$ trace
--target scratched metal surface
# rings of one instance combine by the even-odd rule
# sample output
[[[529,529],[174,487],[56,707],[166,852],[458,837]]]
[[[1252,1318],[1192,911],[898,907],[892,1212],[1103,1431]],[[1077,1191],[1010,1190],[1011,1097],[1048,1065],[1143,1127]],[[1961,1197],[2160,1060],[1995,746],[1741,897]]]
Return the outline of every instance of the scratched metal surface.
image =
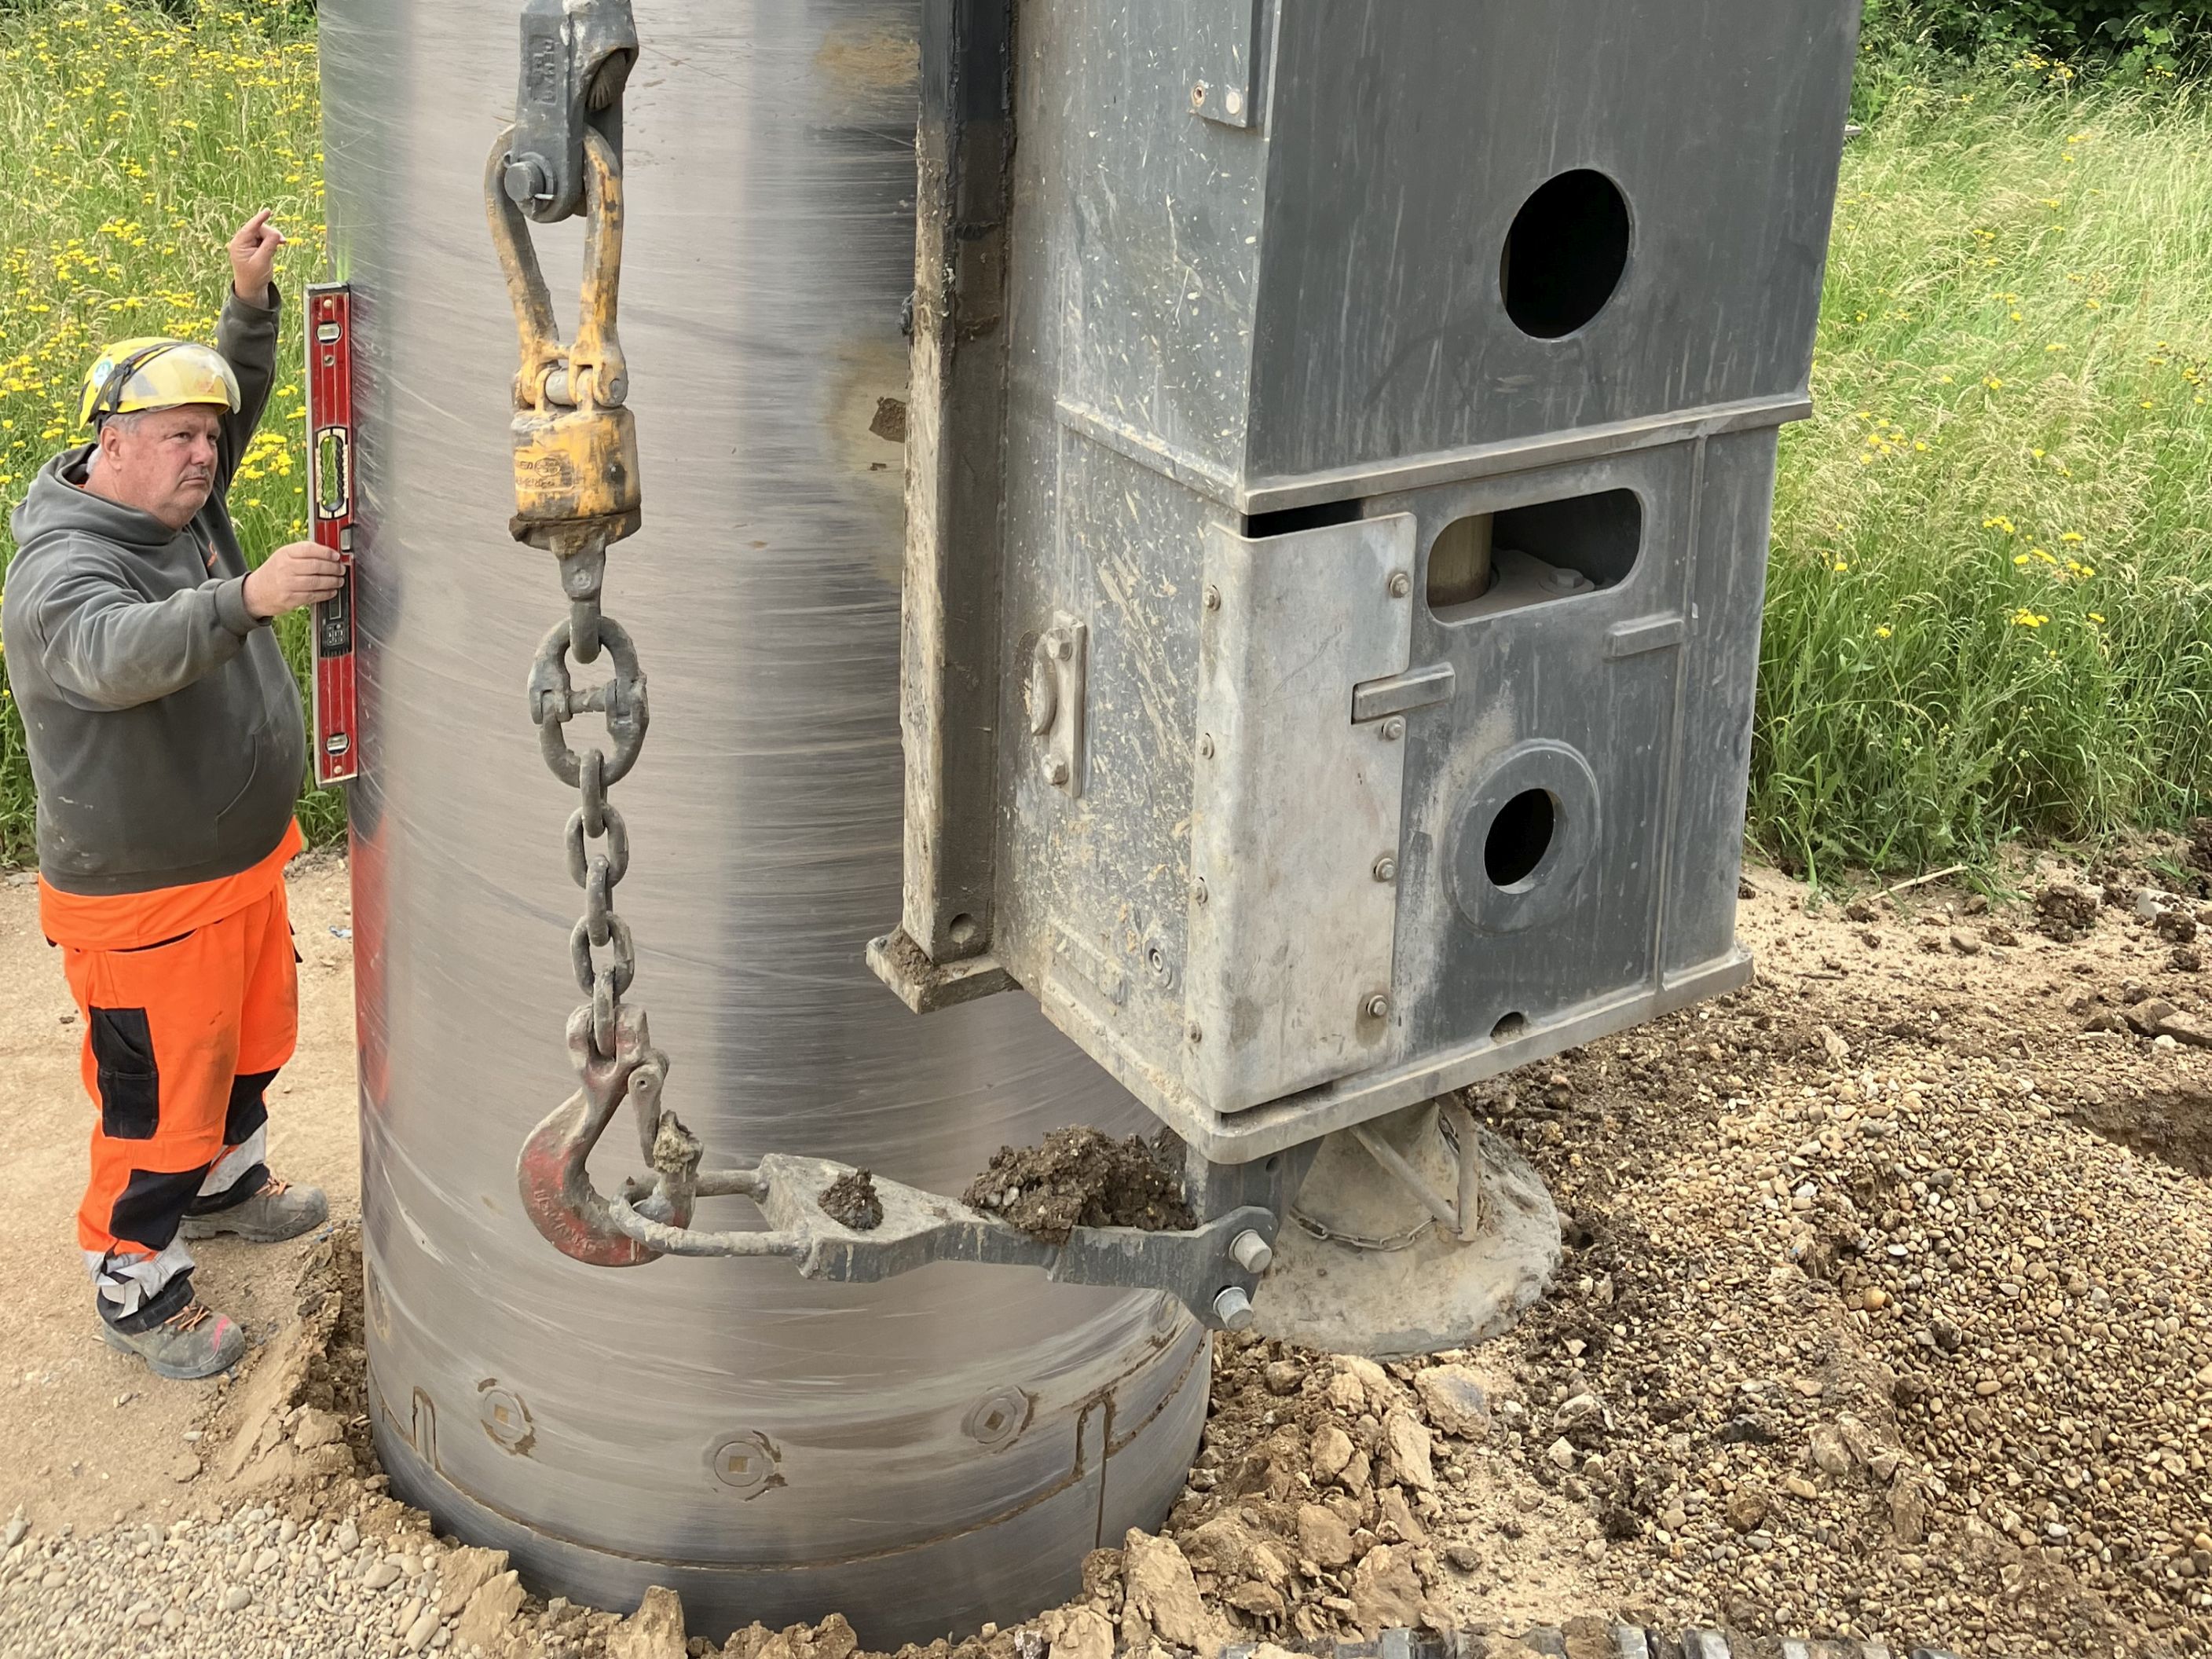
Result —
[[[514,96],[513,0],[326,0],[322,11],[331,247],[359,296],[364,777],[354,788],[368,1295],[378,1442],[398,1489],[471,1540],[500,1543],[543,1590],[625,1608],[656,1581],[683,1591],[696,1631],[845,1611],[874,1646],[1015,1617],[1070,1590],[1083,1550],[1159,1517],[1179,1486],[1203,1417],[1206,1360],[1202,1337],[1159,1297],[1056,1288],[1021,1270],[939,1268],[875,1287],[812,1286],[780,1264],[666,1261],[627,1273],[584,1268],[542,1244],[519,1212],[512,1169],[524,1133],[571,1089],[561,1030],[575,997],[564,940],[580,904],[559,854],[569,795],[542,768],[521,693],[532,648],[561,610],[552,562],[509,542],[506,402],[515,341],[477,196],[482,164]],[[911,280],[915,0],[638,0],[644,57],[628,94],[629,236],[622,307],[644,465],[646,529],[614,551],[607,609],[639,639],[656,716],[640,768],[617,791],[636,848],[619,901],[641,942],[636,1000],[675,1062],[667,1101],[710,1145],[710,1164],[779,1150],[854,1161],[911,1183],[957,1189],[996,1147],[1073,1121],[1141,1128],[1145,1113],[1016,997],[915,1019],[862,965],[863,944],[899,915],[900,764],[896,714],[901,451],[868,428],[906,379],[897,313]],[[574,226],[540,234],[562,313],[573,313]],[[617,1130],[596,1160],[603,1187],[620,1178],[627,1141]]]

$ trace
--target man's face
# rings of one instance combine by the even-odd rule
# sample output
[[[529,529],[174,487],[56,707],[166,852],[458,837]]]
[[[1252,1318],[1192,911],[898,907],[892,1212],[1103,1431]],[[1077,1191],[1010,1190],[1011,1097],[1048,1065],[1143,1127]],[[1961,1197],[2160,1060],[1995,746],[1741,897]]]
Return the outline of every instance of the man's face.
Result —
[[[213,489],[220,413],[214,406],[194,404],[144,411],[134,420],[110,420],[99,435],[100,460],[93,475],[93,487],[99,495],[149,514],[172,529],[181,529],[204,506]]]

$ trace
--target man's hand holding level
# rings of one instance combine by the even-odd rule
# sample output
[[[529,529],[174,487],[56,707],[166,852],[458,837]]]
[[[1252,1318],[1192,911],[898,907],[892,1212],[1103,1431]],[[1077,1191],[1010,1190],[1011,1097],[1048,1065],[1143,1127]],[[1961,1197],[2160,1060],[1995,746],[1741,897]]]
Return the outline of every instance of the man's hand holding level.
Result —
[[[258,619],[264,620],[334,597],[342,587],[343,565],[339,555],[313,542],[296,542],[280,547],[245,579],[243,594],[247,610]]]

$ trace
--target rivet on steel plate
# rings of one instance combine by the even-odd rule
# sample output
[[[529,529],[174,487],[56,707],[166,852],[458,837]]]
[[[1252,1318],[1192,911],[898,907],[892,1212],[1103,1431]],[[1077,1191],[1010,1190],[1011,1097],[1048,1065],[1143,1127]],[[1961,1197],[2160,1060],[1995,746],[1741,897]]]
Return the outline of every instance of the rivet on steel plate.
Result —
[[[1392,598],[1406,598],[1410,594],[1412,585],[1410,576],[1404,571],[1394,571],[1388,580],[1388,590]]]
[[[1387,884],[1395,881],[1398,872],[1397,862],[1394,857],[1387,854],[1378,858],[1371,868],[1376,882]]]
[[[1401,739],[1406,733],[1406,723],[1402,717],[1391,717],[1379,723],[1377,734],[1384,742],[1394,742]]]
[[[709,1455],[708,1464],[717,1480],[748,1500],[786,1482],[778,1469],[781,1454],[765,1435],[749,1431],[732,1437],[718,1444]]]
[[[519,1395],[489,1379],[479,1383],[479,1420],[489,1437],[507,1452],[526,1456],[534,1444],[534,1426],[530,1412]]]
[[[1198,753],[1201,758],[1210,759],[1213,757],[1216,751],[1214,740],[1211,733],[1202,733],[1198,743]]]
[[[963,1423],[963,1432],[981,1445],[994,1449],[1011,1443],[1029,1425],[1035,1403],[1024,1390],[1010,1388],[994,1392],[971,1407]]]
[[[1364,1005],[1364,1011],[1370,1018],[1379,1019],[1386,1018],[1391,1012],[1390,999],[1385,994],[1378,993],[1369,997]]]
[[[1244,99],[1241,92],[1232,88],[1225,92],[1224,97],[1224,108],[1229,115],[1235,116],[1241,114],[1244,107]]]
[[[1202,878],[1194,880],[1191,898],[1195,905],[1204,906],[1208,902],[1210,896],[1206,883]]]
[[[1203,607],[1209,611],[1219,611],[1222,605],[1222,597],[1218,587],[1208,584],[1203,591]]]
[[[1186,1039],[1191,1045],[1197,1045],[1203,1042],[1203,1029],[1196,1021],[1188,1023],[1186,1029]]]
[[[1237,1234],[1231,1247],[1231,1257],[1245,1271],[1257,1274],[1265,1273],[1273,1262],[1273,1249],[1268,1242],[1257,1231],[1248,1229]]]
[[[1249,1296],[1241,1287],[1231,1286],[1224,1289],[1218,1294],[1212,1304],[1216,1316],[1225,1329],[1234,1332],[1248,1329],[1254,1323],[1255,1315]]]

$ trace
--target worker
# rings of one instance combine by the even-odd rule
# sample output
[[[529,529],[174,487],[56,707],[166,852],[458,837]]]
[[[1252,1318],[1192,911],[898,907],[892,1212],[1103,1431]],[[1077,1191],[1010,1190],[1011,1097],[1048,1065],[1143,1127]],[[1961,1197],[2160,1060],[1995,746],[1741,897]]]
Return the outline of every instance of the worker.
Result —
[[[82,1077],[97,1113],[77,1228],[105,1339],[167,1378],[204,1378],[228,1370],[246,1351],[242,1330],[197,1298],[186,1240],[224,1233],[268,1243],[306,1233],[328,1217],[323,1193],[273,1177],[266,1165],[265,1090],[295,1049],[298,994],[283,873],[303,843],[294,814],[307,750],[300,696],[270,622],[339,591],[337,556],[307,542],[280,547],[249,573],[225,498],[274,381],[280,301],[271,273],[284,238],[263,210],[228,242],[232,281],[212,346],[177,339],[130,339],[104,351],[86,377],[79,414],[94,436],[44,465],[11,520],[18,549],[0,605],[0,638],[36,784],[41,924],[57,945],[83,1024]]]

